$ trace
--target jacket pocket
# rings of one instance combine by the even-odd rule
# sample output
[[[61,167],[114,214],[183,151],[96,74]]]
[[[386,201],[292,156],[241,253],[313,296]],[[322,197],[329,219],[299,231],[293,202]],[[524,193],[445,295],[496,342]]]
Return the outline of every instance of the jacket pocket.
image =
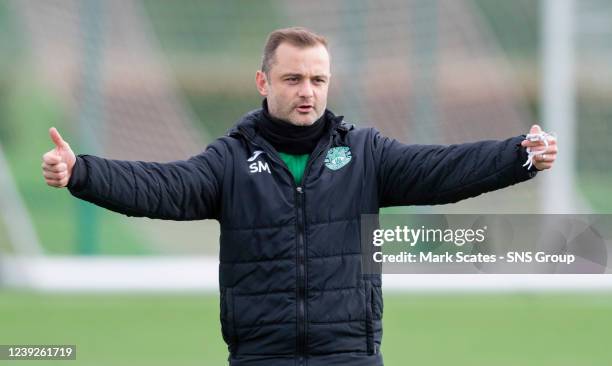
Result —
[[[237,344],[237,334],[235,330],[234,301],[233,288],[226,288],[224,287],[221,289],[220,300],[222,335],[224,340],[228,346],[230,352],[234,352]]]
[[[365,292],[366,318],[366,337],[367,353],[371,355],[376,353],[374,341],[374,321],[373,290],[373,286],[369,280],[364,280]]]

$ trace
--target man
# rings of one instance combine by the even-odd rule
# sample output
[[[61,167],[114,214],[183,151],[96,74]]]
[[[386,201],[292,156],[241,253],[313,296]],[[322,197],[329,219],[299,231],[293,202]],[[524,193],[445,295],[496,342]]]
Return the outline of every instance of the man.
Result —
[[[361,274],[360,219],[362,214],[378,213],[380,207],[402,205],[427,205],[453,202],[530,179],[540,170],[551,168],[558,150],[552,138],[546,148],[542,141],[530,141],[520,136],[501,141],[490,141],[450,146],[406,145],[381,135],[375,129],[357,129],[326,109],[328,88],[331,77],[326,39],[302,28],[289,28],[271,32],[266,43],[262,67],[256,74],[257,89],[264,98],[262,108],[246,114],[227,135],[216,140],[202,153],[187,160],[163,164],[109,160],[87,155],[76,156],[54,128],[49,131],[56,148],[43,155],[43,171],[47,184],[56,187],[67,187],[74,196],[127,215],[176,220],[218,219],[221,228],[219,269],[222,334],[230,350],[230,365],[311,365],[382,365],[381,345],[383,308],[380,276]],[[528,157],[524,147],[531,147],[542,152],[533,156],[534,166],[528,169],[522,165]],[[539,133],[539,127],[534,126],[530,132]]]

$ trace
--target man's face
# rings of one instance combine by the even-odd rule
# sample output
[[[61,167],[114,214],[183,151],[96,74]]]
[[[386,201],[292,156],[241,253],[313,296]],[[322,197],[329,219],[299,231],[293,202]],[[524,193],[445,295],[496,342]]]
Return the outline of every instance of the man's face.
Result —
[[[261,95],[267,98],[269,112],[274,117],[288,121],[293,124],[305,126],[310,125],[322,116],[326,108],[328,88],[331,75],[330,70],[329,54],[323,45],[318,45],[311,47],[299,48],[287,43],[282,43],[276,50],[273,64],[271,66],[268,74],[258,71],[256,77],[257,86]]]

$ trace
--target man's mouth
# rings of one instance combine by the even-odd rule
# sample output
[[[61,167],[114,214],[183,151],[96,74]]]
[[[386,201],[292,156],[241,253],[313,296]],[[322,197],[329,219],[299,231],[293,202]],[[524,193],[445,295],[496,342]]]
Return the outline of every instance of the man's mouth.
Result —
[[[296,108],[298,112],[303,113],[308,113],[312,111],[313,110],[313,106],[309,104],[301,104],[303,105],[298,105]]]

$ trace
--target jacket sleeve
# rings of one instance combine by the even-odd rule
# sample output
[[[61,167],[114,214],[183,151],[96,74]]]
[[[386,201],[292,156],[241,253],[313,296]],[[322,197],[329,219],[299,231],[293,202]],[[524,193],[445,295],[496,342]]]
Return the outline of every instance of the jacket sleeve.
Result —
[[[218,218],[226,149],[223,142],[217,140],[203,152],[184,161],[165,163],[111,160],[89,155],[79,155],[68,186],[69,192],[74,196],[110,210],[130,216],[175,220],[189,220]]]
[[[407,145],[382,135],[374,129],[373,134],[374,153],[378,168],[379,199],[381,207],[411,205],[430,205],[451,203],[512,185],[533,178],[537,173],[535,168],[528,170],[522,166],[528,157],[525,149],[520,145],[525,136],[519,136],[500,141],[484,141],[446,146],[438,145]]]

